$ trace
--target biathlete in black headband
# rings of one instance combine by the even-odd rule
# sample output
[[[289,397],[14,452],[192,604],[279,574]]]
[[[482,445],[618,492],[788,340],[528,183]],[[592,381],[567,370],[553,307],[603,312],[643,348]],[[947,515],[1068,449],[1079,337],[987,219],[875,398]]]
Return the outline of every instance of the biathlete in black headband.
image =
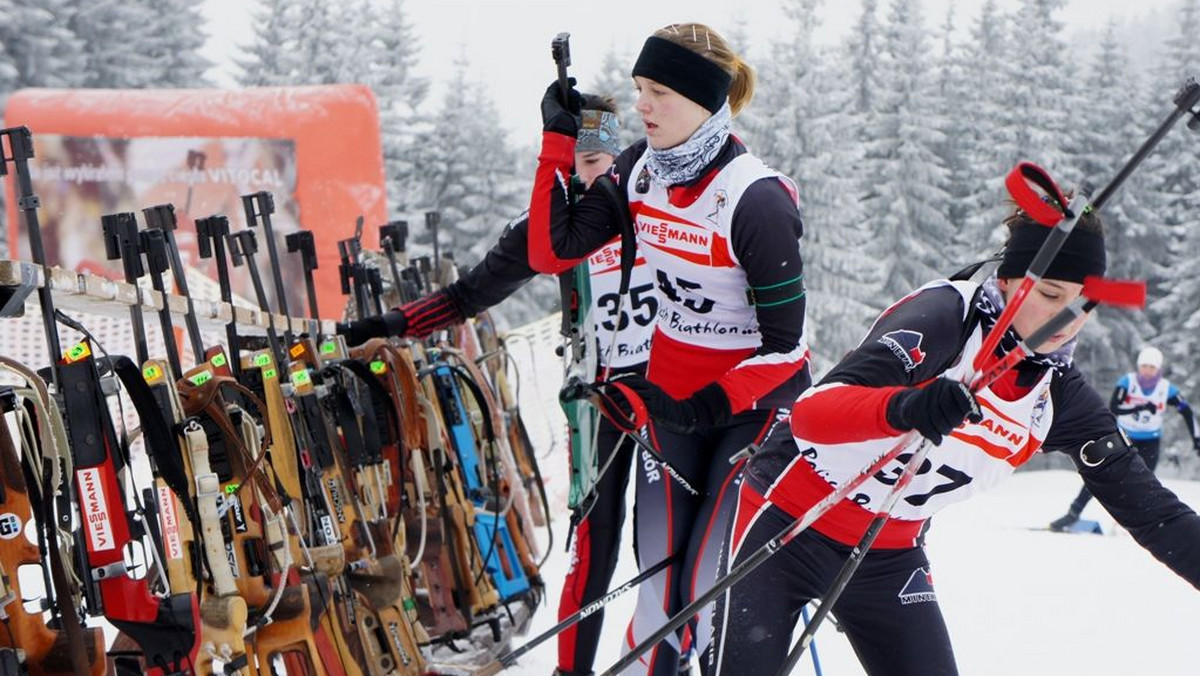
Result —
[[[1027,267],[1050,231],[1019,212],[1008,218],[1009,238],[998,272],[983,282],[937,280],[917,289],[880,315],[860,345],[792,406],[791,437],[773,437],[754,457],[746,471],[728,540],[728,565],[735,565],[890,449],[911,429],[935,444],[833,610],[868,674],[928,676],[958,673],[949,637],[936,597],[920,535],[929,517],[946,505],[963,500],[1004,480],[1038,451],[1067,453],[1091,492],[1138,543],[1194,586],[1200,586],[1200,518],[1157,481],[1119,430],[1105,402],[1071,362],[1077,335],[1088,315],[1078,318],[996,382],[972,395],[964,384],[986,335],[1016,291]],[[718,600],[713,622],[717,632],[711,666],[717,674],[775,674],[784,663],[799,610],[811,599],[823,596],[900,474],[899,459],[876,474]],[[1103,232],[1096,214],[1085,214],[1046,273],[1033,287],[996,352],[1003,355],[1082,294],[1084,278],[1105,272]]]
[[[785,410],[809,383],[799,206],[795,184],[749,153],[731,131],[732,118],[751,100],[754,74],[719,34],[700,24],[676,24],[660,30],[647,40],[632,72],[647,137],[618,156],[612,177],[619,191],[616,202],[595,185],[573,206],[563,194],[579,127],[575,113],[562,105],[557,85],[550,86],[541,105],[545,130],[530,208],[530,263],[541,272],[561,272],[619,234],[623,210],[632,215],[639,248],[656,280],[660,302],[646,375],[612,380],[601,389],[610,418],[631,429],[642,427],[634,411],[648,412],[647,439],[699,493],[691,494],[665,473],[650,454],[639,451],[635,536],[639,566],[645,570],[675,555],[675,563],[639,587],[638,607],[624,641],[626,649],[638,643],[713,583],[726,521],[735,502],[742,450],[775,432],[786,435]],[[677,675],[681,654],[704,649],[712,632],[705,612],[687,629],[661,643],[626,673]],[[632,295],[625,302],[633,309],[640,300]]]

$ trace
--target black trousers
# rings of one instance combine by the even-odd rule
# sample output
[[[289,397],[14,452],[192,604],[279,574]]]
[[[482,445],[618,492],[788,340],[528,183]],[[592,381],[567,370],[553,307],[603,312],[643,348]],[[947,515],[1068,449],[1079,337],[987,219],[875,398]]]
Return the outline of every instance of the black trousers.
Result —
[[[716,577],[728,521],[736,504],[738,487],[745,458],[730,462],[751,444],[760,444],[769,433],[790,434],[786,424],[776,424],[784,418],[782,410],[752,410],[737,415],[723,427],[702,429],[690,434],[676,434],[651,423],[649,440],[701,495],[692,495],[685,491],[645,452],[638,449],[635,518],[635,546],[640,570],[645,570],[677,553],[682,557],[639,587],[637,606],[626,635],[623,653],[646,638],[697,596],[707,591]],[[623,672],[623,676],[675,676],[679,668],[679,656],[693,648],[702,653],[709,642],[711,613],[705,610],[677,635],[666,638]]]
[[[929,564],[922,547],[897,550],[870,550],[832,610],[868,674],[892,676],[937,676],[958,674],[949,637],[934,591]],[[714,637],[707,657],[709,674],[773,676],[780,670],[791,647],[790,642],[802,608],[811,600],[825,594],[853,548],[820,535],[810,528],[787,544],[718,599],[713,614]],[[739,513],[731,520],[723,570],[737,564],[793,523],[794,518],[773,504],[764,502],[751,486],[743,484],[738,504]]]

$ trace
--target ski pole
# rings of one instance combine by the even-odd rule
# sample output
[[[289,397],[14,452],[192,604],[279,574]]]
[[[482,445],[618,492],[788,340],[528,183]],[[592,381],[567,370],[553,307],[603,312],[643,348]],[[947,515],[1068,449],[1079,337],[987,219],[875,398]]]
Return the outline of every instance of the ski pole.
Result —
[[[1055,228],[1031,263],[1017,291],[996,324],[1006,330],[1015,314],[1015,308],[1042,276],[1077,222],[1088,209],[1099,210],[1166,135],[1176,122],[1185,114],[1191,114],[1193,119],[1189,124],[1200,121],[1200,113],[1191,110],[1200,100],[1200,85],[1190,78],[1173,98],[1176,107],[1092,201],[1080,194],[1068,205],[1057,186],[1042,169],[1029,163],[1018,164],[1006,179],[1006,186],[1019,206],[1039,222]],[[976,357],[974,366],[977,373],[985,372],[1004,331],[991,333]],[[1026,186],[1030,181],[1043,189],[1052,202],[1058,205],[1058,212],[1039,195]]]
[[[561,621],[553,627],[532,639],[522,646],[498,657],[475,672],[473,676],[493,676],[503,670],[516,664],[519,659],[539,645],[600,610],[611,602],[673,564],[681,556],[681,552],[676,552],[670,556],[654,565]]]
[[[1135,153],[1109,184],[1099,193],[1093,205],[1097,209],[1101,207],[1115,191],[1142,162],[1183,115],[1190,114],[1193,118],[1186,124],[1191,131],[1200,131],[1200,110],[1193,110],[1193,107],[1200,103],[1200,84],[1190,77],[1172,99],[1176,107],[1160,125],[1152,135]]]
[[[816,644],[812,643],[812,657],[815,673],[816,676],[823,676],[821,668]],[[806,626],[809,624],[809,617],[807,605],[801,608],[801,616],[803,621]]]
[[[872,520],[862,538],[852,551],[847,561],[837,575],[829,591],[822,600],[813,616],[812,621],[807,623],[796,645],[789,654],[784,665],[778,673],[782,675],[789,674],[798,662],[807,648],[813,641],[817,629],[845,588],[888,519],[890,512],[923,463],[931,445],[927,438],[923,438],[917,450],[905,465],[901,475]]]

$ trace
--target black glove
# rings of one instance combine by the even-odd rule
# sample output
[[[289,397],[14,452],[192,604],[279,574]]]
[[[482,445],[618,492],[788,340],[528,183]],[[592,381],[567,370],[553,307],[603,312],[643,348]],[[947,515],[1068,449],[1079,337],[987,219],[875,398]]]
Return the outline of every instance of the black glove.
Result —
[[[381,315],[334,325],[336,333],[344,337],[347,344],[352,346],[361,344],[372,338],[396,336],[403,336],[409,324],[406,315],[400,309],[393,309]]]
[[[544,130],[576,138],[581,124],[582,96],[574,87],[576,82],[575,78],[569,78],[569,105],[564,106],[560,89],[557,79],[548,87],[541,103],[541,110]]]
[[[1156,413],[1158,410],[1158,406],[1155,404],[1150,402],[1146,402],[1136,408],[1137,411],[1145,411],[1151,413]]]
[[[627,431],[634,431],[646,424],[648,418],[670,431],[685,434],[690,433],[699,427],[715,427],[726,423],[732,417],[730,403],[722,388],[716,383],[712,383],[685,400],[677,400],[639,374],[624,374],[599,385],[601,409],[617,427]]]
[[[977,401],[963,382],[941,377],[922,388],[907,388],[896,393],[888,402],[885,415],[889,425],[898,430],[906,431],[914,429],[935,445],[939,445],[943,437],[966,421],[981,422],[982,414]]]
[[[1200,438],[1193,438],[1193,450],[1200,454]]]

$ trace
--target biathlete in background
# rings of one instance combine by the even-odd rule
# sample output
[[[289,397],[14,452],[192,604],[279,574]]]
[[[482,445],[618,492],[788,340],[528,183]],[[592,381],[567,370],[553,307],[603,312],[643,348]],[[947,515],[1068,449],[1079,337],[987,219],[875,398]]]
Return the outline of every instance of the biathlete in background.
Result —
[[[1200,452],[1200,434],[1193,411],[1179,390],[1163,376],[1163,354],[1156,348],[1148,346],[1140,350],[1136,358],[1136,371],[1119,377],[1108,406],[1117,419],[1117,424],[1125,433],[1148,468],[1154,472],[1159,459],[1161,439],[1165,420],[1166,406],[1174,407],[1185,421],[1194,451]],[[1071,504],[1066,514],[1050,523],[1049,528],[1055,531],[1067,530],[1078,521],[1083,510],[1093,496],[1085,485]]]

